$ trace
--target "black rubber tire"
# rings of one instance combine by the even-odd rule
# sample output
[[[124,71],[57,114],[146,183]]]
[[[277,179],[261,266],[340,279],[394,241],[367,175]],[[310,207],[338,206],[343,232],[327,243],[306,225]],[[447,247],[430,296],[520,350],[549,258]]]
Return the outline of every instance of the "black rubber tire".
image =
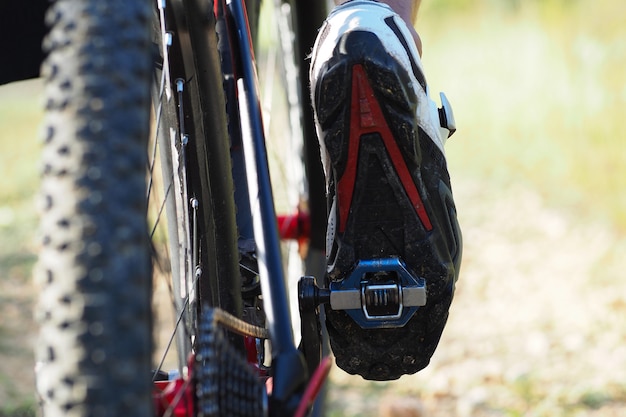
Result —
[[[186,81],[188,93],[184,97],[186,107],[189,111],[185,119],[186,128],[189,133],[189,148],[187,163],[187,172],[189,184],[189,197],[195,197],[199,202],[198,222],[199,244],[199,265],[202,271],[199,283],[199,305],[206,304],[219,307],[238,317],[241,316],[241,290],[237,244],[236,210],[235,205],[225,100],[222,85],[222,76],[218,53],[212,2],[201,0],[171,0],[172,18],[175,29],[173,50],[180,56],[171,62],[172,80],[181,78]]]
[[[177,279],[182,278],[190,289],[197,276],[197,298],[187,307],[182,299],[176,299],[176,309],[186,308],[185,332],[179,331],[178,345],[179,365],[186,366],[193,336],[197,335],[198,317],[203,306],[219,307],[238,317],[242,315],[234,195],[225,101],[222,89],[222,76],[217,48],[217,40],[211,2],[200,0],[169,0],[164,13],[166,31],[172,34],[172,43],[169,49],[169,62],[170,84],[173,94],[172,99],[163,98],[160,131],[168,136],[161,145],[161,153],[176,149],[172,157],[179,159],[173,163],[180,169],[170,174],[181,190],[175,197],[179,200],[174,208],[167,208],[167,220],[170,224],[171,254],[180,253],[179,263],[184,271],[180,275],[172,274],[175,289]],[[160,28],[157,16],[154,35],[155,51],[162,51]],[[156,83],[160,82],[161,73],[159,67],[163,62],[162,56],[157,60]],[[183,80],[184,91],[178,95],[176,80]],[[189,142],[183,146],[180,138],[184,132]],[[198,201],[197,209],[191,207],[190,199]],[[179,233],[177,242],[175,236],[175,230],[187,230]]]
[[[152,416],[151,387],[150,378],[152,343],[150,244],[146,224],[146,144],[150,126],[151,38],[151,9],[149,0],[58,0],[50,8],[46,18],[52,29],[43,44],[49,55],[42,69],[45,80],[45,115],[42,182],[41,187],[42,211],[41,222],[42,246],[36,276],[42,287],[36,312],[41,328],[38,346],[37,384],[44,416]]]

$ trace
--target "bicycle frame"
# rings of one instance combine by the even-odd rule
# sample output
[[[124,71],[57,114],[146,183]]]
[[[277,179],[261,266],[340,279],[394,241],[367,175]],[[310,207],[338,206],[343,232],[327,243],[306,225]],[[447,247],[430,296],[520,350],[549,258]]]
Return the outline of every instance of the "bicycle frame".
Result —
[[[269,408],[271,416],[294,415],[303,415],[312,398],[316,395],[329,369],[330,362],[326,361],[314,375],[312,367],[317,367],[319,359],[306,361],[302,353],[295,345],[281,253],[278,223],[288,222],[290,218],[277,219],[271,185],[253,47],[244,0],[217,0],[213,10],[218,21],[224,19],[226,33],[219,33],[228,40],[236,85],[238,108],[246,171],[249,203],[251,211],[264,310],[271,343],[272,361],[272,386],[269,398]],[[165,414],[163,403],[167,403],[175,415],[193,415],[193,396],[190,385],[177,380],[172,383],[171,388],[165,388],[166,382],[155,382],[155,402],[161,404],[158,408]],[[225,292],[235,314],[241,308],[240,303],[233,299],[239,290],[237,280],[233,280],[233,285],[225,290],[219,289],[219,297],[223,297]],[[299,232],[291,227],[288,232],[291,238],[299,238],[311,228],[304,225]],[[198,58],[207,62],[202,66],[214,68],[215,62],[208,62],[215,57],[212,50],[210,56]],[[295,221],[301,224],[309,219],[299,215]],[[193,23],[189,25],[188,31],[200,30]],[[214,145],[206,145],[209,150]],[[198,5],[198,9],[207,9]],[[178,403],[182,397],[184,403]]]
[[[290,314],[280,249],[280,241],[271,187],[257,80],[252,45],[245,8],[241,0],[226,0],[226,9],[230,17],[231,46],[239,59],[234,61],[240,66],[235,68],[239,98],[242,134],[251,208],[265,313],[272,344],[272,361],[274,372],[272,402],[278,405],[285,402],[306,381],[307,371],[300,353],[294,343]]]

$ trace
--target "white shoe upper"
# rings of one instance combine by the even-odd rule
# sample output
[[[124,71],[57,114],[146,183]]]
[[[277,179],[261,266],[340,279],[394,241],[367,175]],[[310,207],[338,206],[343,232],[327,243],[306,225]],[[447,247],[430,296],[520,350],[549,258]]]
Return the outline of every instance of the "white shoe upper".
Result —
[[[411,85],[416,94],[418,102],[416,117],[419,125],[443,153],[445,137],[440,130],[440,124],[438,110],[436,104],[429,98],[428,93],[417,80],[412,68],[410,54],[414,63],[423,74],[423,70],[419,54],[411,33],[405,23],[390,7],[385,4],[369,0],[354,0],[335,7],[331,12],[321,28],[313,49],[310,76],[311,85],[315,87],[324,63],[330,59],[340,39],[344,34],[355,30],[372,32],[379,38],[387,51],[394,58],[405,68],[411,79]],[[391,17],[406,41],[409,50],[405,49],[398,36],[384,20]],[[311,88],[312,102],[315,103],[315,88]],[[316,123],[318,136],[322,138],[319,123]],[[323,143],[319,144],[324,147]]]

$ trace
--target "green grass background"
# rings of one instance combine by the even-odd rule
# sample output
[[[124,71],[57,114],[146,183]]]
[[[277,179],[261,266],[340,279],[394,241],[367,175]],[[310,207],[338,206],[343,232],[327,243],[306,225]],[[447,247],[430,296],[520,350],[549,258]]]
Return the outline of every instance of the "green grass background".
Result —
[[[424,43],[423,59],[433,92],[443,88],[455,110],[459,131],[448,147],[451,169],[455,175],[474,175],[502,185],[512,181],[522,181],[540,192],[549,202],[576,210],[581,214],[605,221],[626,233],[626,134],[622,125],[626,101],[626,3],[608,0],[588,1],[582,0],[472,1],[443,1],[425,1],[417,26]]]
[[[626,234],[626,136],[623,125],[626,105],[626,2],[610,0],[425,0],[417,23],[424,45],[423,61],[433,97],[440,90],[445,91],[454,108],[459,130],[447,146],[452,179],[463,177],[481,181],[485,187],[505,189],[513,184],[522,184],[535,190],[553,207],[575,216],[582,222],[600,221],[618,232],[615,248],[622,247]],[[24,415],[33,407],[30,345],[34,343],[30,335],[32,305],[30,275],[35,260],[36,211],[39,147],[38,131],[41,118],[40,82],[29,82],[0,87],[0,290],[0,363],[22,360],[21,376],[16,377],[0,365],[0,417]],[[22,318],[22,330],[14,322]]]
[[[39,153],[38,128],[42,115],[39,103],[40,82],[35,81],[0,87],[0,416],[20,417],[33,414],[34,400],[32,380],[33,368],[33,330],[32,317],[33,287],[31,279],[31,271],[35,261],[35,246],[34,237],[37,225],[34,194],[37,186]]]

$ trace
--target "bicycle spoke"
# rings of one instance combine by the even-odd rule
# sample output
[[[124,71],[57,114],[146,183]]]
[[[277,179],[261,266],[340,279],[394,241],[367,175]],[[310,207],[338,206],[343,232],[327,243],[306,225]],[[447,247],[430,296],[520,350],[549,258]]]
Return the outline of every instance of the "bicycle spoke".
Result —
[[[155,220],[155,223],[151,231],[150,236],[151,240],[153,238],[157,228],[164,209],[165,208],[166,200],[169,194],[171,187],[171,183],[166,190],[166,194],[161,203],[160,206],[157,217]]]
[[[187,248],[191,238],[188,227],[190,220],[186,215],[187,211],[185,202],[186,188],[186,177],[178,177],[178,172],[185,176],[184,161],[184,151],[186,139],[184,133],[184,126],[177,120],[185,117],[182,107],[182,90],[178,95],[180,106],[178,110],[172,92],[170,69],[170,48],[173,42],[173,36],[166,26],[166,0],[156,0],[156,10],[159,21],[156,29],[159,36],[162,65],[154,86],[154,121],[153,140],[147,161],[149,177],[146,197],[154,217],[150,233],[154,248],[165,248],[154,250],[159,268],[165,275],[169,297],[173,304],[175,313],[175,320],[166,345],[160,354],[157,370],[161,370],[170,351],[176,335],[182,333],[178,330],[183,322],[184,338],[190,340],[190,332],[188,320],[182,321],[189,312],[189,307],[194,295],[190,289],[197,284],[188,282],[192,280],[189,268],[180,266],[187,264],[186,258],[189,254]],[[183,359],[187,353],[183,352],[178,354],[181,371],[185,364]],[[186,350],[178,342],[179,349]],[[180,150],[182,158],[177,154]]]
[[[190,301],[190,296],[185,297],[184,308],[180,311],[173,331],[164,352],[158,365],[153,376],[153,381],[154,381],[158,373],[161,369],[174,339],[177,331],[183,318]],[[200,276],[198,273],[193,284],[194,288]],[[185,328],[186,332],[188,330]]]
[[[163,71],[161,78],[158,96],[158,104],[157,108],[155,112],[155,129],[154,140],[152,145],[152,149],[151,156],[148,162],[149,168],[149,182],[147,188],[147,196],[146,198],[149,203],[153,182],[153,173],[154,167],[156,160],[156,156],[158,144],[158,140],[156,140],[161,126],[162,106],[162,102],[165,79],[165,74]]]

